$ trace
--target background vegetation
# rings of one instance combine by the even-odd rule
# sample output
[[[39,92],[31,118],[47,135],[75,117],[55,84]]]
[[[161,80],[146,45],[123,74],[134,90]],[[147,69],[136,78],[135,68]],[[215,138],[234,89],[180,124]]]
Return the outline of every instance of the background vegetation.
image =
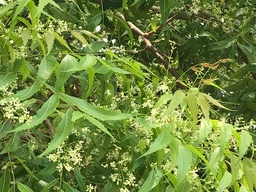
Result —
[[[255,0],[222,0],[218,1],[206,0],[168,0],[103,0],[99,1],[79,0],[22,0],[18,1],[0,0],[0,176],[0,192],[63,191],[112,192],[116,191],[125,192],[213,191],[252,192],[256,187],[255,137],[256,101],[256,30],[255,14],[256,6]]]

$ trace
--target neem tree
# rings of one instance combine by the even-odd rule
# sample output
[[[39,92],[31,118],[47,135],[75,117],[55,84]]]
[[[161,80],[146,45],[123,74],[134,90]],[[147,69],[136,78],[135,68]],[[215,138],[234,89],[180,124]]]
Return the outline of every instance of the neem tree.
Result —
[[[256,185],[256,167],[254,155],[253,128],[256,107],[255,88],[256,73],[255,48],[255,11],[256,3],[252,1],[208,1],[190,0],[178,1],[131,0],[120,1],[103,0],[99,1],[29,0],[19,1],[0,1],[0,128],[1,164],[0,191],[79,191],[190,191],[253,191]]]

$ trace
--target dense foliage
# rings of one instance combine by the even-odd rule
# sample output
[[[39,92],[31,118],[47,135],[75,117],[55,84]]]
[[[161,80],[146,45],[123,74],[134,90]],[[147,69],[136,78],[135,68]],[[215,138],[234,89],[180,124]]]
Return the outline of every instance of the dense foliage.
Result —
[[[256,21],[255,16],[256,2],[252,0],[226,0],[214,1],[184,0],[180,1],[150,0],[69,0],[22,0],[18,1],[0,0],[0,167],[0,192],[63,191],[143,192],[152,191],[165,192],[174,191],[182,192],[191,191],[221,191],[250,192],[256,189],[256,174],[254,125],[256,117],[256,53]]]

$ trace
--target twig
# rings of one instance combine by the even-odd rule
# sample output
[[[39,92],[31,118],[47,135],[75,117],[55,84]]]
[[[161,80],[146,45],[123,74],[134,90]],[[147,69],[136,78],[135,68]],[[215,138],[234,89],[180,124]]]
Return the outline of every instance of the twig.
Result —
[[[43,122],[45,122],[49,129],[50,133],[50,135],[54,135],[55,131],[54,132],[54,128],[51,123],[49,119],[47,119]]]

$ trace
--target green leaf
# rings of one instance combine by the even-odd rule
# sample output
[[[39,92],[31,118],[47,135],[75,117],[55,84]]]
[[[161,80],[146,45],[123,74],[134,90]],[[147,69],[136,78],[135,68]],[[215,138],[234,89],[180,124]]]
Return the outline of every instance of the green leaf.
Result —
[[[60,93],[59,94],[60,98],[64,100],[66,102],[77,107],[78,108],[82,111],[89,115],[104,121],[105,120],[120,120],[125,119],[132,116],[130,115],[132,114],[121,113],[121,112],[108,109],[95,106],[85,101],[85,100],[70,96],[66,94]]]
[[[168,93],[163,95],[159,98],[159,99],[155,104],[154,108],[159,108],[163,105],[165,105],[168,101],[172,99],[173,95]]]
[[[241,139],[239,147],[239,158],[242,158],[244,154],[245,154],[249,147],[252,142],[253,142],[252,137],[248,131],[242,130],[241,133]]]
[[[72,30],[71,33],[74,37],[83,43],[84,45],[89,46],[88,42],[87,41],[83,35],[77,31]]]
[[[173,0],[160,0],[160,7],[161,19],[163,23],[167,20],[170,14],[171,5],[173,2]]]
[[[123,69],[119,68],[112,64],[112,61],[108,60],[106,60],[106,61],[100,58],[98,58],[98,61],[103,65],[109,69],[110,69],[114,72],[122,74],[130,74],[132,73],[128,71]]]
[[[0,139],[4,138],[8,133],[8,131],[12,129],[13,126],[12,125],[10,122],[10,120],[6,120],[6,121],[1,123],[0,126]]]
[[[63,88],[62,87],[66,82],[72,73],[73,72],[66,72],[70,69],[77,65],[77,60],[76,58],[72,56],[67,54],[62,60],[59,67],[56,75],[57,77],[55,84],[55,88],[59,90],[59,89]]]
[[[204,93],[199,93],[201,94],[211,103],[214,105],[218,106],[218,107],[231,111],[233,111],[227,108],[221,104],[216,100],[209,95]]]
[[[149,175],[145,181],[142,186],[139,190],[139,192],[148,192],[152,190],[156,185],[157,187],[157,185],[161,179],[163,175],[163,174],[159,169],[155,168],[154,168],[150,171]]]
[[[40,157],[44,156],[48,154],[60,146],[67,138],[71,131],[73,127],[74,122],[72,120],[71,122],[73,112],[72,108],[69,108],[60,122],[56,128],[56,132],[54,135],[52,140],[48,146],[43,153],[38,156]]]
[[[239,190],[239,192],[249,192],[246,188],[246,187],[242,185]]]
[[[28,172],[31,177],[38,181],[40,180],[34,175],[33,171],[31,171],[29,167],[24,163],[24,160],[22,160],[18,157],[15,157],[20,163],[27,172]]]
[[[246,158],[244,158],[242,163],[243,165],[245,178],[246,180],[246,182],[249,188],[249,191],[254,191],[254,189],[256,186],[256,179],[255,181],[256,175],[256,166],[254,160]]]
[[[16,80],[17,76],[15,74],[11,73],[5,73],[7,74],[0,75],[0,88],[4,86],[10,85],[10,84]]]
[[[229,142],[229,140],[230,140],[233,128],[234,127],[230,124],[224,123],[222,123],[221,128],[220,143],[220,147],[222,152],[223,152]]]
[[[10,100],[12,98],[17,98],[21,101],[25,100],[29,98],[35,94],[35,93],[39,91],[42,86],[43,85],[38,82],[35,82],[32,86],[19,91],[15,94],[10,96],[10,97],[5,98],[6,100]]]
[[[86,56],[82,57],[78,63],[77,64],[73,64],[73,67],[65,71],[66,72],[71,72],[85,70],[93,66],[97,63],[97,58],[93,55],[91,55],[87,54]]]
[[[15,129],[9,132],[16,132],[24,130],[27,130],[33,128],[43,122],[49,115],[53,113],[59,104],[59,99],[55,96],[57,95],[52,95],[42,106],[37,112],[38,113],[34,116],[32,116],[32,120],[29,122],[20,126]]]
[[[20,140],[20,134],[18,133],[14,133],[12,137],[9,139],[4,148],[0,153],[0,155],[8,152],[14,152],[19,148]]]
[[[187,174],[191,166],[192,162],[192,154],[191,152],[187,147],[183,146],[179,146],[178,164],[178,185],[182,183],[186,177]]]
[[[215,176],[216,174],[216,173],[213,169],[211,165],[207,159],[205,158],[201,152],[191,145],[190,145],[185,146],[189,149],[201,159],[204,161],[204,162],[208,167]]]
[[[64,191],[71,192],[79,192],[79,191],[75,189],[75,188],[71,186],[67,183],[63,181],[63,187]]]
[[[15,2],[10,3],[12,2],[8,2],[8,4],[3,7],[1,5],[0,14],[0,18],[4,15],[10,10],[14,8],[17,4],[18,2],[15,1]]]
[[[53,32],[51,31],[46,31],[45,34],[45,41],[47,45],[47,50],[48,50],[47,54],[49,54],[51,51],[53,47],[55,37]]]
[[[7,192],[10,188],[11,180],[11,176],[10,171],[6,168],[5,168],[3,173],[0,179],[0,185],[1,183],[0,188],[0,192]]]
[[[58,33],[54,32],[54,36],[56,40],[57,40],[65,47],[70,51],[72,52],[72,51],[64,38],[59,35]]]
[[[196,99],[197,91],[196,92],[192,90],[190,90],[187,95],[187,101],[190,112],[193,120],[194,124],[196,124],[198,120],[198,108],[197,103],[198,103]]]
[[[240,158],[235,155],[232,154],[230,157],[231,168],[232,180],[234,182],[238,179],[239,173],[241,170],[241,162]]]
[[[208,102],[206,98],[200,93],[199,94],[197,100],[198,103],[200,107],[201,108],[204,115],[207,120],[209,119],[209,113],[210,107]]]
[[[21,37],[23,41],[23,46],[26,46],[30,37],[31,37],[31,30],[30,29],[26,29],[21,32]]]
[[[214,43],[213,44],[213,48],[209,50],[221,50],[226,49],[232,46],[233,46],[236,41],[236,37],[232,37],[232,38],[225,40]]]
[[[198,142],[201,143],[208,135],[212,129],[212,125],[210,121],[206,119],[202,118],[204,119],[201,119],[200,127],[199,132]]]
[[[168,106],[168,107],[165,112],[164,115],[168,115],[169,114],[182,103],[184,98],[185,98],[185,93],[183,91],[179,90],[177,91],[176,91],[169,105]]]
[[[21,192],[34,192],[32,189],[25,185],[19,182],[17,182],[17,186],[20,191]]]
[[[127,22],[125,22],[121,19],[119,17],[115,17],[115,19],[117,19],[123,27],[124,27],[128,34],[130,41],[130,43],[133,43],[134,39],[133,38],[133,34],[130,28],[126,23]]]
[[[170,159],[172,163],[172,167],[171,165],[170,169],[171,170],[178,165],[179,149],[180,144],[181,146],[181,141],[179,139],[175,138],[174,138],[170,144],[169,146],[170,148]]]
[[[254,52],[247,46],[243,45],[238,42],[237,43],[238,46],[241,50],[246,56],[250,63],[254,61],[253,56]]]
[[[12,23],[22,11],[27,5],[30,1],[31,0],[21,0],[18,4],[18,6],[16,10],[14,15],[12,17]]]
[[[84,117],[89,121],[100,129],[105,133],[112,137],[113,138],[114,138],[104,125],[96,119],[86,114],[84,114]]]
[[[86,191],[85,180],[84,182],[84,177],[80,172],[79,170],[75,168],[73,171],[77,182],[79,187],[80,191],[84,191],[85,192]]]
[[[61,9],[58,4],[57,4],[52,0],[39,0],[38,9],[38,11],[36,15],[34,16],[37,16],[42,13],[42,12],[44,8],[47,4],[50,4],[59,9]]]
[[[222,154],[220,154],[220,147],[216,147],[214,151],[212,153],[210,157],[210,158],[209,162],[211,166],[215,168],[215,169],[217,173],[216,165],[221,158],[222,158]],[[218,169],[218,164],[217,167]]]
[[[59,179],[59,178],[52,181],[45,186],[44,187],[40,192],[49,192],[49,189],[53,187],[59,182]]]
[[[88,75],[88,85],[85,97],[85,99],[89,97],[93,87],[94,78],[95,74],[94,76],[94,71],[92,67],[91,67],[87,69]]]
[[[222,191],[228,187],[228,185],[229,187],[232,181],[232,175],[227,171],[226,170],[219,184],[219,188],[221,192]]]
[[[148,155],[166,147],[170,144],[173,138],[173,136],[169,133],[165,131],[164,131],[158,135],[153,144],[152,143],[148,151],[141,156],[140,157],[140,158],[144,156]]]
[[[39,67],[37,75],[37,79],[42,81],[46,81],[51,75],[52,74],[57,62],[56,58],[52,55],[48,55],[46,56],[42,59],[40,64]]]

